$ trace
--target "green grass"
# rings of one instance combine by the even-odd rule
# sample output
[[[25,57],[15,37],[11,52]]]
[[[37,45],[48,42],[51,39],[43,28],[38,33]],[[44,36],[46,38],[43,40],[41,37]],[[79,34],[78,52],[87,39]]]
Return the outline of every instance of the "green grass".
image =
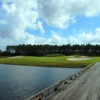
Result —
[[[39,66],[44,66],[59,67],[72,67],[70,68],[77,67],[84,67],[92,63],[96,62],[100,62],[100,57],[92,57],[94,58],[89,60],[75,61],[69,61],[66,59],[70,57],[66,56],[62,56],[50,57],[40,57],[28,56],[24,56],[26,57],[16,58],[0,58],[0,63],[3,64],[9,64],[20,65],[24,65]]]
[[[80,55],[76,54],[78,55],[72,55],[70,56],[79,57],[83,56],[85,55]]]
[[[66,56],[63,54],[47,54],[46,57],[55,57],[62,56]]]

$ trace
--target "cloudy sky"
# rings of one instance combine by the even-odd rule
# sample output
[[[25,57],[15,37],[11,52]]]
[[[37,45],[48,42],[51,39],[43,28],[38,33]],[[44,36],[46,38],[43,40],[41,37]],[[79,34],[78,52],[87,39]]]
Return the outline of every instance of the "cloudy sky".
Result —
[[[100,0],[0,0],[0,50],[4,50],[7,45],[29,44],[55,44],[59,45],[66,44],[85,44],[89,43],[94,44],[100,44]]]

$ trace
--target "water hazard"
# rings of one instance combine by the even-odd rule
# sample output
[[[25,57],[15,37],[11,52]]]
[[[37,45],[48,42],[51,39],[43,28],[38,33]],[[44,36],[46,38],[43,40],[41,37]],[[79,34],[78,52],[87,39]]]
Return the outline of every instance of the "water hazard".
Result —
[[[80,70],[80,68],[58,68],[42,67],[38,67],[24,66],[12,65],[8,65],[0,64],[0,100],[23,100],[34,94],[47,87],[71,75]]]

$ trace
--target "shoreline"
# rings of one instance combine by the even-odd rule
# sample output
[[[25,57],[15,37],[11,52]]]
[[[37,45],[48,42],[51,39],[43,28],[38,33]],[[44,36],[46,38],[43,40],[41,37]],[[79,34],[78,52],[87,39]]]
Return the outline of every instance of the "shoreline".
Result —
[[[35,67],[45,67],[58,68],[84,68],[90,64],[75,64],[77,65],[73,64],[69,64],[61,65],[62,66],[58,65],[50,65],[52,64],[48,65],[41,65],[43,64],[39,65],[34,65],[28,64],[30,65],[26,64],[19,64],[7,63],[0,63],[0,64],[11,65],[26,66]]]
[[[72,58],[74,57],[65,56],[53,57],[42,57],[28,56],[22,56],[18,57],[12,57],[0,58],[0,64],[4,64],[15,65],[30,66],[35,67],[33,66],[44,67],[49,67],[64,68],[83,68],[87,66],[92,63],[96,62],[100,62],[100,57],[92,57],[92,59],[86,60],[81,60],[71,61],[66,59]],[[81,57],[79,58],[78,56],[79,60],[80,58],[84,58],[85,57]],[[75,57],[74,58],[78,58],[76,57]]]

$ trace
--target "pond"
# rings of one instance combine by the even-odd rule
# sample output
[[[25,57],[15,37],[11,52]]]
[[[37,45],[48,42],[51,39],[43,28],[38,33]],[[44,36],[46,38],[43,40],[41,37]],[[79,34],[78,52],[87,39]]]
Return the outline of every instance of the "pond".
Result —
[[[36,67],[28,66],[12,65],[8,65],[0,64],[0,100],[23,100],[38,92],[43,89],[55,83],[60,81],[73,74],[80,70],[82,68],[60,68],[54,67],[56,68],[48,67]]]

